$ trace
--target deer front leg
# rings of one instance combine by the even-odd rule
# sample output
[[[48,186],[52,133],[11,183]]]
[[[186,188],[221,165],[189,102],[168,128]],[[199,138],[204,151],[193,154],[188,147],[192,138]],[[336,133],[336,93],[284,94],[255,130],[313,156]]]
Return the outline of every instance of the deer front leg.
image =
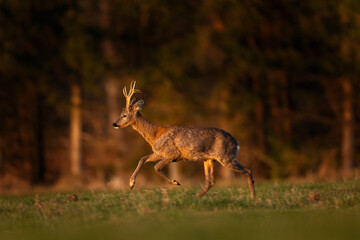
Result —
[[[212,186],[214,186],[215,182],[214,177],[213,164],[213,160],[207,160],[205,161],[204,162],[205,181],[205,185],[201,191],[199,192],[198,196],[201,197],[209,191]]]
[[[140,170],[140,169],[144,163],[149,162],[156,161],[160,160],[160,157],[155,154],[151,154],[146,156],[145,156],[141,158],[137,166],[130,179],[129,183],[130,189],[134,189],[133,188],[135,184],[135,181],[136,177],[138,174]]]
[[[161,170],[161,169],[172,161],[172,159],[164,159],[160,161],[154,166],[155,171],[160,175],[162,179],[166,181],[168,183],[172,185],[180,185],[180,183],[176,180],[170,180]]]

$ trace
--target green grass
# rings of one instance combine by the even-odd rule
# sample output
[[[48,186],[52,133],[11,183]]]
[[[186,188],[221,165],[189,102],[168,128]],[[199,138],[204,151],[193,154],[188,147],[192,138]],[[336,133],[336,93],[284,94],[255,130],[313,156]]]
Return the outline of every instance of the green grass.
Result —
[[[202,199],[193,196],[199,189],[178,188],[124,191],[114,192],[83,192],[34,194],[22,196],[0,196],[0,239],[233,239],[237,238],[256,239],[360,239],[360,181],[351,181],[347,182],[302,184],[257,184],[257,198],[254,200],[250,198],[247,186],[243,185],[229,188],[221,187],[215,187]],[[80,198],[76,201],[68,200],[70,194],[75,194]],[[320,200],[314,200],[312,193],[320,194]]]

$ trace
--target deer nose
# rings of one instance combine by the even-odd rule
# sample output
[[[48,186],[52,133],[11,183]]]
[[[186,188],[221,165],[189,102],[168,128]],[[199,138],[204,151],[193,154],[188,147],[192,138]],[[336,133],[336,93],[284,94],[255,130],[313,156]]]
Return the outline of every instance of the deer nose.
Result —
[[[115,127],[120,127],[114,122],[112,125]]]

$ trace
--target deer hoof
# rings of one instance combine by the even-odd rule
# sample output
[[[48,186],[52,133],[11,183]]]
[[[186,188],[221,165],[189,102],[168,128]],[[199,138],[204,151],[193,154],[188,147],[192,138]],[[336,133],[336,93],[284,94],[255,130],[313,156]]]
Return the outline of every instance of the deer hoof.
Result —
[[[172,184],[175,185],[180,185],[178,186],[182,185],[176,180],[172,180]]]
[[[130,186],[130,190],[132,190],[135,185],[135,181],[130,181],[129,186]]]

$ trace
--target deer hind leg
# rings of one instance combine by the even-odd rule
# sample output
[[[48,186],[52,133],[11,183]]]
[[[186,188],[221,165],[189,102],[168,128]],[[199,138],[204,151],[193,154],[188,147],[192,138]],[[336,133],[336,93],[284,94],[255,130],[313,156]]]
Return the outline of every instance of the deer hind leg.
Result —
[[[170,163],[173,159],[163,159],[157,163],[154,167],[155,171],[159,174],[161,178],[167,182],[168,184],[175,185],[180,185],[180,183],[176,180],[170,180],[161,170],[163,167]]]
[[[236,160],[232,161],[231,161],[225,166],[237,172],[239,172],[242,174],[243,174],[247,175],[248,179],[248,183],[250,190],[250,191],[252,198],[255,198],[255,193],[254,182],[252,174],[252,171],[248,168],[244,166]]]
[[[146,163],[147,162],[151,162],[160,160],[161,158],[155,154],[152,154],[145,156],[141,158],[137,166],[130,179],[129,183],[130,189],[134,189],[133,188],[135,184],[135,181],[136,177],[138,174],[142,165]]]
[[[213,162],[212,158],[211,160],[205,160],[204,163],[205,181],[205,185],[202,190],[198,193],[198,196],[201,197],[209,191],[212,186],[214,186],[215,182],[214,177]]]

